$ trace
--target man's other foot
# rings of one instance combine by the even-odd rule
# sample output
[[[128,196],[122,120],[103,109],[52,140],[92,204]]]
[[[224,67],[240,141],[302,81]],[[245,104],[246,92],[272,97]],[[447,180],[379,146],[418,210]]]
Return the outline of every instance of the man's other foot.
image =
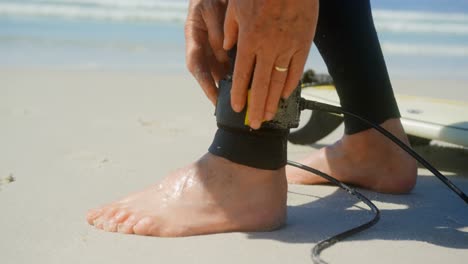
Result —
[[[377,131],[373,129],[369,129],[352,135],[345,135],[338,141],[334,144],[323,148],[302,160],[301,163],[324,172],[346,183],[385,193],[407,193],[413,188],[416,182],[417,170],[417,165],[413,158],[402,150],[392,142]],[[293,167],[287,166],[287,178],[289,183],[298,184],[317,184],[326,183],[327,181],[316,175]],[[388,130],[398,138],[409,145],[408,140],[399,119],[390,119],[381,124],[384,128]]]
[[[283,225],[286,219],[286,207],[287,185],[284,168],[274,171],[257,169],[237,164],[208,153],[196,162],[171,174],[160,183],[108,205],[89,211],[87,217],[88,223],[106,231],[130,234],[173,237],[237,231],[267,231],[276,229]]]

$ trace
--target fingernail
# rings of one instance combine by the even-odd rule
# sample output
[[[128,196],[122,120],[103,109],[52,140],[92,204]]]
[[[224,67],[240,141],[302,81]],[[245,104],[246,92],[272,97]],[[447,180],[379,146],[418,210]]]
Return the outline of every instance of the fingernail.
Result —
[[[275,116],[275,114],[271,112],[266,112],[265,115],[265,120],[271,121],[269,120],[272,120]]]
[[[233,110],[236,112],[241,112],[243,107],[241,106],[243,105],[238,104],[234,104],[233,106]]]
[[[261,122],[257,120],[252,120],[251,119],[250,126],[252,129],[256,129],[260,128],[261,124]]]

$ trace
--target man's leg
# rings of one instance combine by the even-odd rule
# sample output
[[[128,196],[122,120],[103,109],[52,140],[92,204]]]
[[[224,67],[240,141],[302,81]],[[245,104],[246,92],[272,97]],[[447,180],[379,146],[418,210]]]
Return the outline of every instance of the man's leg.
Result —
[[[326,0],[320,2],[319,20],[314,41],[326,64],[330,74],[333,78],[343,108],[360,115],[386,128],[400,139],[407,143],[407,139],[399,120],[400,116],[391,85],[373,22],[369,1]],[[407,192],[413,188],[416,178],[416,164],[411,157],[402,151],[387,139],[358,120],[345,116],[345,134],[342,139],[331,146],[324,148],[305,159],[303,163],[328,173],[345,182],[382,192],[399,193]],[[293,168],[288,168],[288,181],[292,183],[313,184],[325,182],[321,177]]]

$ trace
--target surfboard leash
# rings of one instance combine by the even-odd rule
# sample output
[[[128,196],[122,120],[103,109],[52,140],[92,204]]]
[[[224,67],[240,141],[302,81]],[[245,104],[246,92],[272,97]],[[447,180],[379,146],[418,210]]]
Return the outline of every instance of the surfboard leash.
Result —
[[[306,109],[311,110],[322,111],[335,114],[350,116],[370,126],[375,129],[394,143],[410,155],[421,164],[430,171],[440,180],[461,198],[464,202],[468,204],[468,196],[445,176],[427,161],[412,149],[383,127],[368,120],[356,114],[345,110],[340,107],[335,106],[315,101],[307,100],[301,97],[300,105],[301,111]],[[320,258],[320,253],[325,249],[346,238],[371,227],[379,221],[380,217],[380,211],[371,201],[359,192],[327,174],[303,164],[288,160],[287,164],[307,171],[315,174],[327,180],[331,183],[339,187],[366,204],[374,214],[373,218],[365,223],[356,227],[343,232],[329,238],[321,241],[314,246],[312,250],[311,256],[314,263],[319,264],[328,263]]]
[[[311,253],[311,257],[314,263],[319,264],[323,264],[328,263],[320,258],[320,253],[325,249],[346,238],[363,231],[373,226],[379,221],[380,217],[380,212],[376,205],[373,203],[366,197],[359,192],[338,180],[325,173],[313,168],[307,166],[303,164],[288,160],[287,164],[307,171],[315,174],[327,180],[331,183],[339,187],[364,203],[369,207],[374,214],[373,218],[365,223],[351,229],[345,231],[329,238],[321,241],[314,246]]]
[[[410,155],[417,161],[430,171],[440,180],[448,187],[460,197],[464,202],[468,204],[468,196],[445,176],[421,156],[410,147],[408,146],[387,130],[381,126],[373,123],[366,119],[358,115],[351,112],[345,110],[340,107],[314,101],[307,100],[302,98],[301,103],[301,108],[304,109],[323,111],[335,114],[342,114],[353,117],[370,126],[375,129],[393,142]]]
[[[429,170],[445,184],[463,200],[468,203],[468,196],[456,186],[434,167],[411,148],[401,141],[391,133],[379,125],[372,122],[354,113],[346,111],[340,107],[314,101],[307,100],[301,97],[301,92],[302,88],[316,84],[324,83],[328,84],[334,82],[329,76],[323,75],[318,75],[311,72],[307,82],[303,77],[304,84],[298,86],[289,98],[280,100],[278,111],[274,119],[263,123],[262,127],[269,129],[278,130],[294,128],[299,126],[300,114],[303,110],[310,110],[323,111],[335,114],[350,116],[357,119],[375,129],[400,147]],[[380,211],[370,200],[354,189],[327,174],[315,169],[293,161],[287,161],[287,164],[307,171],[315,174],[325,179],[344,190],[364,203],[369,207],[374,214],[373,218],[365,223],[319,242],[312,248],[312,258],[313,262],[318,264],[327,263],[320,258],[320,254],[323,250],[348,237],[357,233],[365,230],[376,224],[380,218]],[[234,112],[230,106],[231,99],[230,94],[233,71],[224,78],[219,83],[217,107],[215,113],[218,125],[222,124],[223,126],[252,132],[249,126],[248,113],[247,108],[240,113]],[[231,62],[231,69],[234,68],[237,49],[234,47],[228,52]]]

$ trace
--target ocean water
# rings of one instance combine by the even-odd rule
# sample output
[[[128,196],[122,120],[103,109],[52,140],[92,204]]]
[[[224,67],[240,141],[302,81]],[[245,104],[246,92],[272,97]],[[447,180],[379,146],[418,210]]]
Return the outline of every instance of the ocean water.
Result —
[[[142,70],[177,72],[185,71],[183,24],[187,13],[187,0],[24,0],[20,1],[0,0],[0,67],[29,67]],[[468,1],[450,0],[443,1],[429,0],[372,0],[374,19],[390,74],[395,78],[468,79]],[[306,66],[324,72],[326,69],[316,49],[313,47]]]

